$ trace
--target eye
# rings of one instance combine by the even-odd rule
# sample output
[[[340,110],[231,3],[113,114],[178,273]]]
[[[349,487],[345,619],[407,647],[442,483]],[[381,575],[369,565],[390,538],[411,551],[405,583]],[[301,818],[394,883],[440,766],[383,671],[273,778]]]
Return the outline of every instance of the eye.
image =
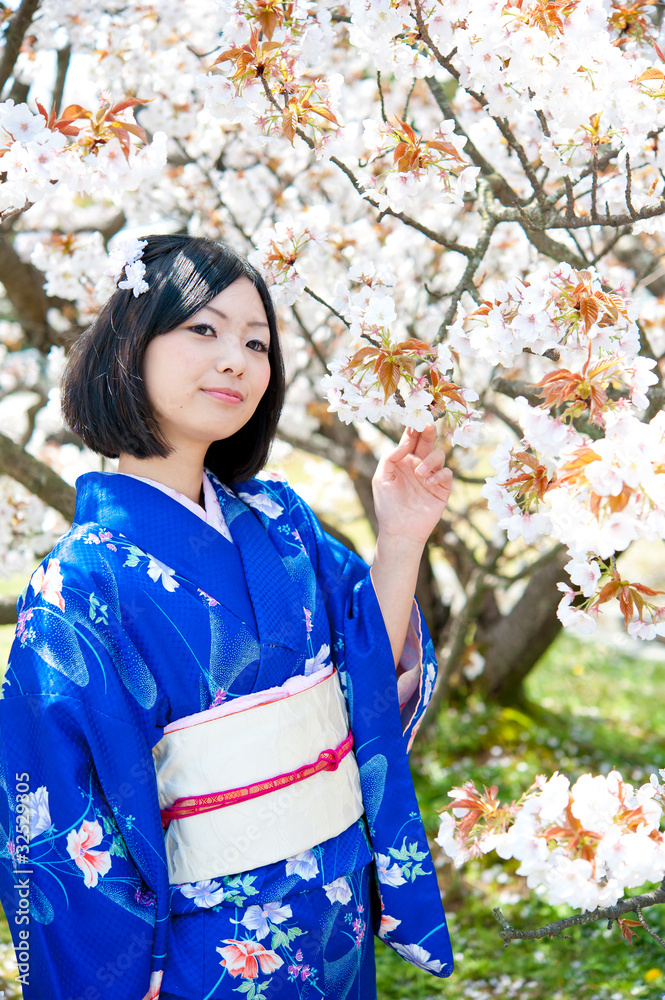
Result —
[[[268,344],[259,340],[256,339],[249,341],[247,346],[253,351],[260,353],[264,353],[268,354],[270,349]]]
[[[207,323],[199,323],[189,327],[189,329],[196,333],[200,335],[205,336],[211,335],[216,336],[216,332],[215,328],[211,325]]]

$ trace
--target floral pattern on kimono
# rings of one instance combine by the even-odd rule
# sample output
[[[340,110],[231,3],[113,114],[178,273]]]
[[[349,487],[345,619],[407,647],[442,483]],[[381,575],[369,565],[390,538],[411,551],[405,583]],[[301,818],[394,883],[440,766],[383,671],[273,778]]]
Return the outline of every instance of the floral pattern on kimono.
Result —
[[[243,942],[253,941],[294,969],[289,996],[302,997],[304,960],[299,962],[295,946],[283,954],[257,936],[267,923],[271,936],[286,931],[273,916],[320,897],[323,913],[340,910],[348,886],[374,856],[374,929],[408,960],[442,977],[453,971],[450,947],[435,877],[408,770],[407,751],[431,692],[436,659],[416,604],[398,674],[366,564],[322,531],[313,513],[285,482],[255,479],[231,489],[211,477],[234,543],[149,484],[116,474],[91,473],[79,478],[76,522],[37,569],[19,601],[17,630],[0,703],[0,827],[0,894],[16,944],[26,923],[30,934],[30,970],[23,987],[26,998],[63,1000],[88,994],[98,1000],[151,997],[182,980],[213,984],[209,998],[228,996],[228,982],[243,978],[239,970],[258,968],[258,979],[273,961]],[[152,753],[168,723],[236,697],[283,683],[290,676],[309,673],[328,662],[337,666],[349,709],[367,816],[337,837],[276,865],[187,886],[169,886]],[[328,971],[340,970],[338,997],[354,995],[349,970],[358,931],[351,926],[345,946]]]

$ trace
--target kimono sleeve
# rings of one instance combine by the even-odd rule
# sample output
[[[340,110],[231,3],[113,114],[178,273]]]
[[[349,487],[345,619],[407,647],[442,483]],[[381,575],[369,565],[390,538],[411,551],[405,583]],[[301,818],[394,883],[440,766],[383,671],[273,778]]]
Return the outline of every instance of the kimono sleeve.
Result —
[[[313,511],[300,499],[306,519],[306,530],[312,542],[311,556],[314,563],[319,586],[324,595],[337,647],[337,662],[342,652],[346,665],[350,668],[349,656],[365,662],[368,670],[377,656],[386,662],[393,662],[392,650],[367,563],[341,543],[323,530]],[[411,747],[424,713],[431,698],[437,667],[433,645],[418,603],[414,598],[406,639],[395,673],[396,687],[391,675],[385,690],[378,694],[376,706],[365,707],[365,711],[381,711],[385,701],[398,701],[407,753]]]
[[[303,538],[307,535],[319,590],[323,592],[334,648],[333,659],[338,667],[347,702],[367,826],[374,857],[375,895],[374,925],[376,933],[407,961],[442,978],[453,972],[452,951],[435,870],[414,789],[407,754],[431,692],[436,667],[431,642],[417,605],[413,607],[408,635],[397,672],[384,622],[367,565],[323,531],[311,511],[305,508],[307,523],[297,528]]]
[[[2,902],[16,949],[25,1000],[139,1000],[150,995],[159,978],[155,931],[164,884],[160,877],[161,857],[148,858],[155,828],[150,819],[152,760],[141,749],[138,729],[90,704],[87,688],[48,692],[50,670],[29,647],[22,649],[17,639],[12,655],[9,687],[0,703],[0,748],[2,852],[0,859],[0,885]],[[22,680],[31,688],[41,672],[43,690],[19,691]],[[105,665],[111,677],[112,661]]]

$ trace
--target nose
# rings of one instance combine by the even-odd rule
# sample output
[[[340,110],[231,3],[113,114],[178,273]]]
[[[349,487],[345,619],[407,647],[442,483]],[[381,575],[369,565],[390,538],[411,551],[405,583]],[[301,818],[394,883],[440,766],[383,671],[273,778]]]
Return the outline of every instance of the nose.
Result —
[[[243,374],[246,364],[246,360],[242,340],[238,337],[229,335],[219,339],[219,349],[215,366],[217,371],[221,373],[229,373],[239,376]]]

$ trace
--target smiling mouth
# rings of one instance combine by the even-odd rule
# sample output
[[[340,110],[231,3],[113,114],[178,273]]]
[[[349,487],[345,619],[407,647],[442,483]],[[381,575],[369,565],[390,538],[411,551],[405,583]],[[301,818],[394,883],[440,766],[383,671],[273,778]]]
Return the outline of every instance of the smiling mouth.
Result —
[[[237,391],[229,389],[203,389],[202,391],[208,395],[221,401],[234,404],[238,404],[243,402],[243,396]]]

